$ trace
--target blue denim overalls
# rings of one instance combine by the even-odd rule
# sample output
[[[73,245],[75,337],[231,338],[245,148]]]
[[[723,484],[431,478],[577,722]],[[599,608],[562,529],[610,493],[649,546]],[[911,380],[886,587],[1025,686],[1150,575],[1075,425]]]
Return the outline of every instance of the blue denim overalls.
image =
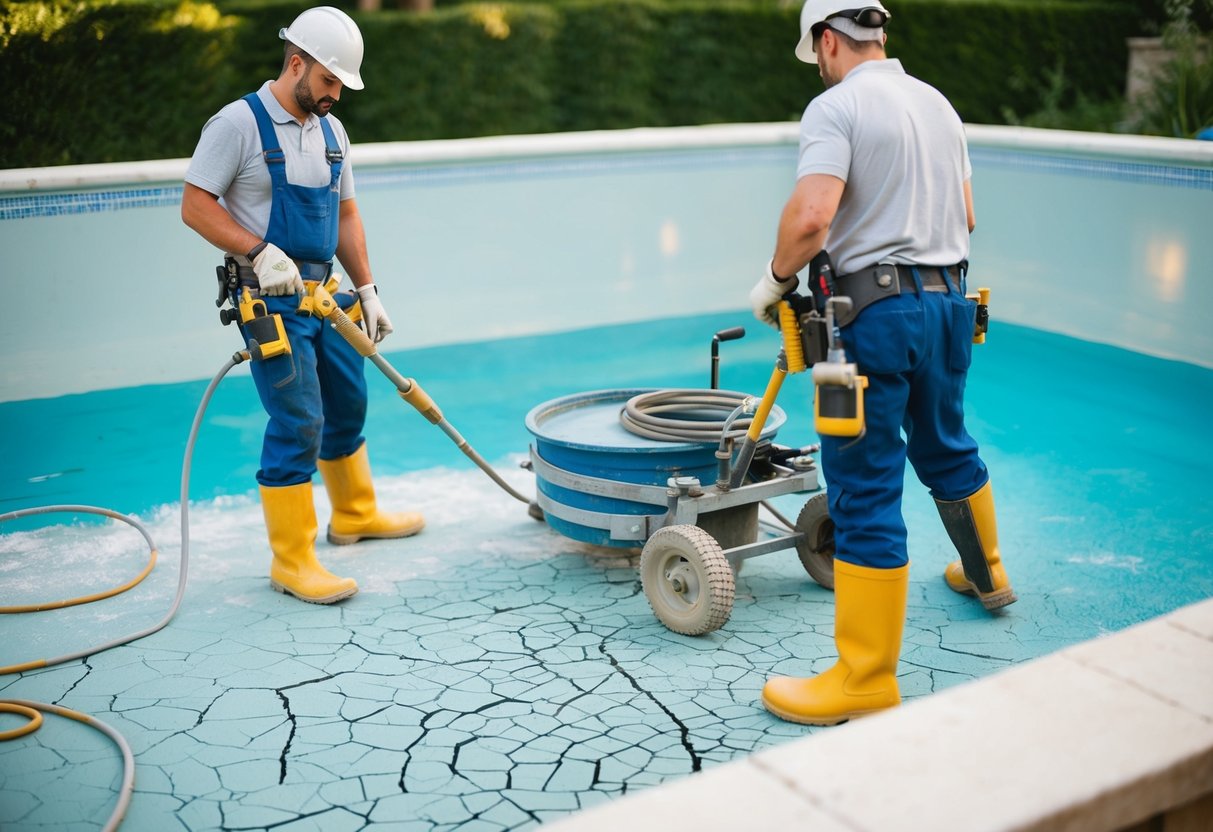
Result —
[[[964,297],[963,274],[958,274],[962,285],[954,287],[949,277],[947,292],[924,292],[918,269],[911,267],[917,293],[907,292],[873,303],[840,332],[849,357],[870,382],[865,395],[866,434],[859,439],[822,436],[822,465],[828,488],[829,513],[835,524],[836,557],[853,564],[873,568],[896,568],[907,564],[906,528],[901,511],[906,458],[937,500],[963,500],[978,491],[988,480],[988,471],[964,425],[963,394],[971,360],[976,304]]]
[[[354,453],[362,444],[366,411],[366,387],[363,358],[323,319],[295,314],[299,296],[263,297],[269,313],[280,313],[291,348],[291,354],[251,363],[251,374],[268,417],[257,481],[268,487],[288,486],[310,481],[318,458],[333,459]],[[304,280],[326,280],[338,242],[342,154],[327,118],[320,119],[331,169],[330,184],[320,187],[306,187],[287,183],[285,159],[270,116],[255,92],[244,97],[256,118],[273,189],[269,225],[264,238],[298,262]],[[357,301],[352,293],[334,295],[342,309],[347,309]]]

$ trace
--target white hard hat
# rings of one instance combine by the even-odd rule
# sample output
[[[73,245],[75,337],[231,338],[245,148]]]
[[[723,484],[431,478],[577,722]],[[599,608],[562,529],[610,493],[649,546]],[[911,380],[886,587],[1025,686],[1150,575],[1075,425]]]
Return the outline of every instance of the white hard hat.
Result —
[[[871,0],[865,4],[855,0],[807,0],[802,9],[800,19],[801,38],[795,50],[796,56],[802,61],[812,64],[818,63],[813,45],[814,39],[813,28],[828,21],[830,27],[859,41],[877,41],[883,39],[883,26],[891,18],[891,14],[879,0]]]
[[[297,16],[290,26],[280,30],[279,37],[299,47],[334,74],[346,87],[359,91],[365,87],[359,73],[364,51],[364,45],[360,31],[354,21],[342,10],[327,5],[306,10]]]

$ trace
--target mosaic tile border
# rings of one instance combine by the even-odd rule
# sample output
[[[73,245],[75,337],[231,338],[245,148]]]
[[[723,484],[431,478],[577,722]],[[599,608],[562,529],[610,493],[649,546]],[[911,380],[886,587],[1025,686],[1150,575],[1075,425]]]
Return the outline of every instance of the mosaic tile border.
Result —
[[[665,170],[711,169],[790,162],[795,157],[795,147],[785,146],[742,148],[724,151],[643,152],[604,156],[563,156],[506,162],[494,161],[455,164],[445,163],[392,169],[369,168],[359,174],[359,189],[380,189],[404,184],[421,187],[512,179],[538,179]],[[970,153],[975,165],[1213,191],[1213,168],[1073,157],[972,147]],[[120,188],[0,196],[0,222],[134,209],[179,206],[183,189],[179,184],[127,189]]]
[[[973,165],[985,165],[1014,170],[1059,173],[1064,175],[1213,191],[1213,167],[1205,168],[1147,162],[1130,162],[1112,159],[1078,158],[1068,156],[1012,151],[970,146],[970,154]]]
[[[180,205],[183,187],[179,185],[130,189],[110,189],[99,191],[79,191],[44,194],[24,194],[20,196],[0,197],[0,222],[15,220],[116,211],[138,208],[160,208]]]
[[[628,153],[606,156],[556,156],[540,159],[462,163],[439,162],[423,165],[394,168],[367,167],[358,173],[358,190],[370,190],[407,184],[416,187],[514,179],[538,179],[659,170],[715,169],[794,160],[795,149],[789,145],[702,152],[693,151]],[[134,208],[174,207],[180,204],[183,190],[181,184],[133,189],[114,188],[96,191],[87,190],[0,197],[0,221],[127,210]]]

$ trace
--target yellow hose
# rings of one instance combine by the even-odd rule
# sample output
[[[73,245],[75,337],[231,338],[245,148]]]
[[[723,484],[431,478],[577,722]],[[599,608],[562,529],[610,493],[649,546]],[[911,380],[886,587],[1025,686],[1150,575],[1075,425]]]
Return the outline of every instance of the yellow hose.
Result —
[[[104,733],[117,745],[122,756],[123,772],[117,803],[102,827],[102,832],[115,832],[124,818],[133,794],[135,771],[133,752],[126,740],[115,729],[98,719],[87,714],[58,705],[22,699],[0,700],[0,712],[14,713],[28,718],[29,722],[21,727],[0,733],[0,741],[12,740],[31,733],[39,728],[43,722],[42,711],[71,719]]]
[[[31,733],[41,728],[43,717],[39,710],[13,702],[0,700],[0,712],[12,713],[27,717],[29,721],[16,729],[0,732],[0,741],[9,741]]]
[[[183,599],[188,573],[189,536],[188,531],[188,485],[194,446],[205,410],[219,382],[232,367],[250,359],[247,351],[236,352],[210,383],[196,412],[187,442],[181,480],[181,520],[182,538],[180,568],[177,592],[171,608],[161,621],[136,633],[118,638],[93,647],[52,658],[40,659],[0,668],[0,676],[19,673],[82,658],[130,642],[159,631],[173,618]],[[116,832],[129,806],[134,790],[135,763],[131,747],[118,731],[95,717],[58,705],[22,699],[0,700],[0,713],[11,713],[28,718],[27,723],[15,729],[0,732],[0,741],[14,740],[38,730],[43,723],[42,711],[72,719],[106,734],[119,748],[123,762],[123,776],[117,803],[101,828],[103,832]],[[132,588],[144,579],[155,566],[158,551],[148,531],[137,519],[103,508],[78,505],[52,505],[0,514],[0,523],[23,516],[63,511],[93,513],[119,520],[135,527],[143,536],[150,550],[149,563],[137,577],[115,589],[63,601],[0,608],[0,614],[57,609],[110,597]]]
[[[151,548],[149,561],[141,572],[131,580],[114,588],[96,593],[63,600],[24,605],[8,606],[0,607],[0,614],[12,614],[34,612],[59,609],[81,604],[89,603],[111,597],[131,589],[142,581],[153,569],[157,561],[158,553],[156,549]],[[3,675],[3,669],[0,669],[0,675]]]

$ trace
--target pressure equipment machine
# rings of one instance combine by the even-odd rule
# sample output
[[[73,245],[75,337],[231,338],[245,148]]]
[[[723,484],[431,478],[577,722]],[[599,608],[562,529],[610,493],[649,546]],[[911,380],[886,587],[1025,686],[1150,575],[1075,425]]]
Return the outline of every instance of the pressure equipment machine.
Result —
[[[786,375],[802,372],[819,360],[831,368],[816,384],[852,390],[858,413],[824,416],[817,425],[862,433],[862,378],[836,345],[832,314],[828,318],[829,332],[822,329],[815,308],[798,311],[799,297],[791,294],[781,304],[782,346],[762,399],[717,389],[717,344],[745,335],[741,327],[723,331],[713,338],[712,386],[706,390],[607,390],[576,394],[539,405],[528,414],[525,424],[534,438],[527,464],[537,479],[537,498],[532,501],[507,484],[468,444],[414,380],[403,377],[378,352],[374,343],[331,299],[336,283],[313,287],[300,312],[323,317],[393,382],[402,398],[447,433],[463,452],[513,497],[527,503],[529,513],[569,538],[601,546],[641,549],[640,572],[645,595],[657,617],[673,631],[694,636],[713,631],[729,620],[735,595],[735,575],[746,559],[794,547],[810,576],[827,589],[833,586],[833,529],[813,454],[818,448],[776,446],[773,439],[786,417],[774,404]],[[791,493],[813,493],[793,524],[765,501]],[[758,507],[762,504],[787,529],[759,538]],[[829,354],[817,342],[824,333]]]
[[[826,589],[833,586],[833,527],[812,454],[818,448],[778,446],[773,439],[787,417],[775,403],[785,377],[809,369],[808,353],[831,369],[817,384],[854,392],[850,417],[818,418],[818,428],[841,426],[855,436],[862,430],[862,386],[866,381],[844,359],[830,332],[828,357],[814,340],[820,332],[816,310],[797,311],[798,295],[781,302],[782,346],[762,399],[717,389],[717,343],[744,335],[740,328],[723,331],[713,338],[711,389],[703,390],[608,390],[577,394],[541,404],[528,413],[526,425],[533,437],[528,464],[537,477],[536,507],[554,530],[574,539],[598,545],[640,549],[640,575],[644,592],[657,618],[674,631],[693,636],[716,630],[729,619],[735,596],[735,576],[746,559],[794,547],[809,575]],[[813,493],[793,524],[765,501],[792,493]],[[759,506],[763,506],[787,529],[760,535]],[[713,422],[712,414],[728,416]]]

